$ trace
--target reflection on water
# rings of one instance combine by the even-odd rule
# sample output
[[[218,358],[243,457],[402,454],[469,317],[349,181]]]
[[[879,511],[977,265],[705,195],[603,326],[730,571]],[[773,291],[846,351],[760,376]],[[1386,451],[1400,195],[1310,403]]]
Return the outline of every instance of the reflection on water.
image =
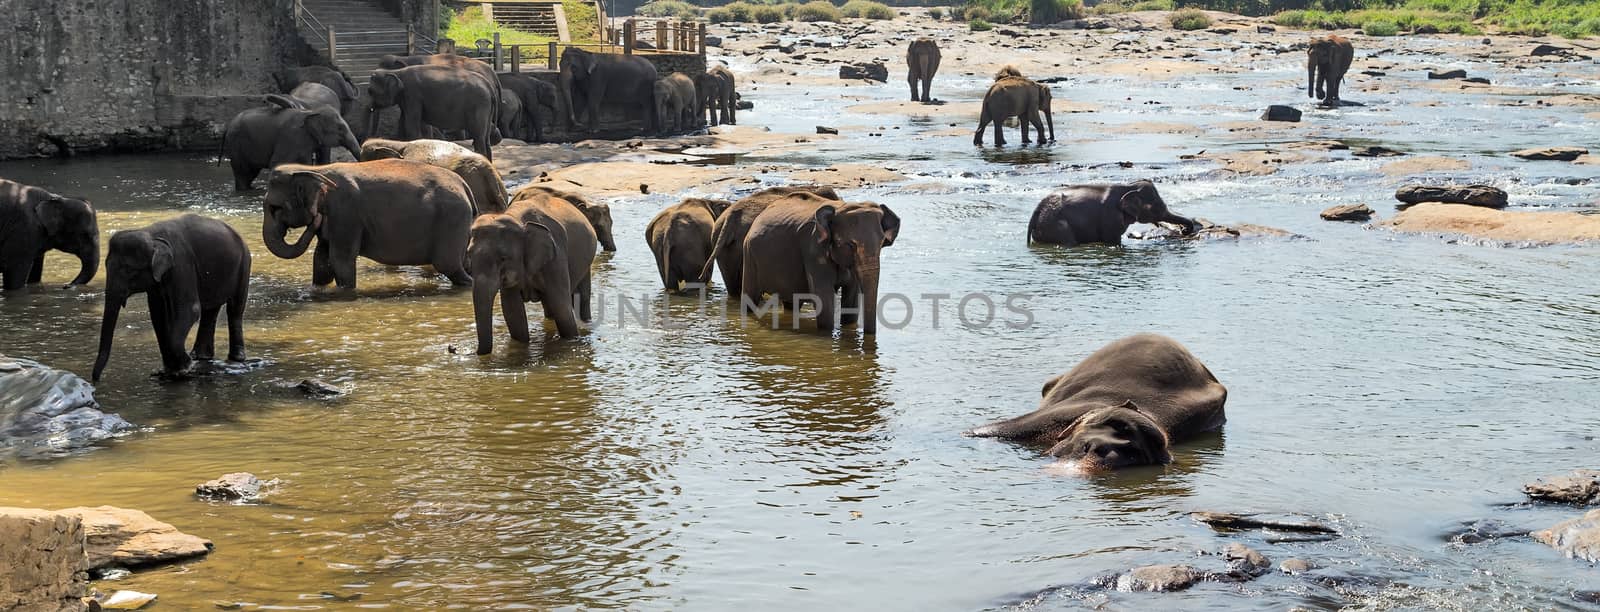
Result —
[[[846,197],[887,203],[903,217],[906,231],[884,255],[883,288],[918,298],[911,326],[865,339],[853,328],[834,338],[769,328],[740,314],[718,287],[707,298],[665,297],[670,327],[617,321],[615,308],[577,339],[562,340],[548,327],[527,345],[501,341],[492,356],[474,356],[471,297],[427,269],[362,263],[360,288],[350,295],[308,288],[311,259],[277,260],[260,245],[260,194],[232,194],[226,168],[192,155],[0,164],[0,175],[94,200],[106,234],[191,211],[225,219],[242,233],[255,256],[245,336],[262,369],[163,385],[147,375],[160,367],[143,301],[129,303],[99,399],[146,430],[81,458],[0,467],[0,505],[47,507],[106,504],[137,508],[218,543],[209,559],[139,573],[113,586],[155,592],[174,610],[238,602],[262,606],[685,608],[995,608],[1026,600],[1032,608],[1483,608],[1564,606],[1571,589],[1593,587],[1592,571],[1523,540],[1456,549],[1439,542],[1440,527],[1505,511],[1518,527],[1551,525],[1560,509],[1499,509],[1528,477],[1592,465],[1600,417],[1589,411],[1600,368],[1594,333],[1597,263],[1592,247],[1505,249],[1472,247],[1317,221],[1316,212],[1337,203],[1388,201],[1394,188],[1369,158],[1288,167],[1269,177],[1219,178],[1201,163],[1170,163],[1175,152],[1228,146],[1191,136],[1080,133],[1066,146],[973,149],[967,136],[921,137],[944,123],[873,116],[912,140],[855,134],[784,162],[811,165],[888,160],[923,186],[847,190]],[[1112,339],[1152,330],[1180,339],[1231,389],[1225,432],[1176,447],[1174,464],[1079,479],[1051,476],[1037,451],[958,432],[1034,408],[1040,384]],[[1041,196],[1062,183],[1127,181],[1154,175],[1170,205],[1184,215],[1286,228],[1315,241],[1252,240],[1066,248],[1027,245],[1026,220]],[[1487,131],[1512,148],[1537,144],[1554,122],[1583,123],[1573,108],[1501,109],[1458,95],[1447,112],[1406,106],[1432,93],[1399,91],[1396,102],[1330,115],[1341,133],[1415,151],[1475,152]],[[93,360],[104,282],[62,291],[75,261],[51,253],[44,287],[0,299],[0,351],[85,373]],[[1245,586],[1213,584],[1163,596],[1046,587],[1080,584],[1107,571],[1148,563],[1213,563],[1195,555],[1240,540],[1277,560],[1297,555],[1323,565],[1327,578],[1266,577]],[[1259,534],[1218,535],[1186,518],[1191,510],[1302,512],[1338,521],[1344,536],[1330,543],[1274,542]],[[1464,153],[1519,201],[1582,209],[1590,193],[1539,172],[1592,181],[1600,172],[1585,166],[1542,167]],[[595,262],[597,294],[662,299],[647,246],[635,237]],[[756,121],[800,135],[840,118],[807,87],[762,86]],[[1026,295],[1032,326],[960,326],[953,299],[935,309],[918,295]],[[235,470],[281,481],[262,505],[210,505],[191,498],[193,484]],[[1184,91],[1161,83],[1119,81],[1118,88],[1058,83],[1057,96],[1115,108]],[[1253,110],[1257,101],[1230,85],[1294,78],[1300,68],[1288,57],[1260,73],[1221,77],[1215,103]],[[1173,104],[1097,113],[1085,122],[1208,121],[1209,113]],[[667,195],[613,200],[617,236],[638,236]],[[351,389],[347,397],[321,402],[282,387],[311,376]],[[954,76],[950,91],[981,95],[983,78]]]

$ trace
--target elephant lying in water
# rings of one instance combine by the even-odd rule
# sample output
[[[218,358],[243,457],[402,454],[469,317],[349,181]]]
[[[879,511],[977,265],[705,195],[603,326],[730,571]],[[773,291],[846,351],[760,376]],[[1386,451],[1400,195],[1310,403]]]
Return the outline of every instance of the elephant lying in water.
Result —
[[[571,203],[538,190],[520,190],[505,214],[479,216],[472,225],[467,252],[474,280],[473,300],[478,355],[492,352],[492,313],[494,297],[499,292],[503,317],[513,340],[524,343],[530,340],[525,301],[540,301],[546,318],[553,319],[562,338],[574,338],[579,332],[578,320],[590,321],[591,272],[596,240],[588,221]]]
[[[1194,220],[1171,213],[1151,181],[1142,180],[1131,184],[1070,186],[1047,196],[1037,206],[1029,223],[1028,242],[1074,246],[1087,243],[1120,244],[1123,235],[1131,223],[1174,223],[1182,226],[1190,233],[1200,228]]]
[[[1089,356],[1072,370],[1048,380],[1043,386],[1039,408],[1032,413],[972,429],[967,436],[1007,438],[1042,450],[1047,454],[1074,463],[1086,471],[1171,463],[1170,446],[1221,427],[1226,420],[1224,407],[1228,391],[1194,355],[1173,339],[1153,334],[1141,334],[1114,341]]]
[[[251,262],[250,252],[237,232],[224,222],[192,214],[187,214],[138,229],[118,231],[109,240],[105,304],[98,352],[91,379],[98,382],[110,356],[119,313],[131,294],[146,293],[152,322],[166,375],[184,374],[191,364],[191,356],[183,351],[183,344],[195,322],[201,324],[193,345],[193,359],[213,359],[216,317],[223,306],[227,307],[229,334],[228,361],[239,362],[245,359],[242,317],[247,300]]]
[[[659,275],[667,291],[678,292],[682,284],[698,278],[701,271],[711,260],[713,230],[716,219],[733,204],[723,200],[690,198],[663,210],[652,219],[646,228],[646,238],[655,258]]]
[[[99,234],[96,212],[87,200],[55,194],[40,188],[0,178],[0,287],[7,291],[20,290],[27,284],[41,282],[45,253],[53,248],[76,256],[80,262],[80,272],[67,286],[86,284],[93,278],[100,263]]]
[[[365,141],[362,145],[361,161],[373,161],[383,159],[404,159],[421,162],[451,171],[459,176],[466,182],[476,208],[476,214],[499,213],[505,210],[508,200],[504,182],[492,163],[482,156],[456,143],[437,140],[399,141],[373,138]]]

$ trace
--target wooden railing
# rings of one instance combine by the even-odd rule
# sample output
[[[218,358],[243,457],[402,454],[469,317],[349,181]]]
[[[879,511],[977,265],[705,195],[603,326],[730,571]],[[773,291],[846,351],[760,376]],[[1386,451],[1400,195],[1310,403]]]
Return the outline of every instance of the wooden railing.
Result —
[[[296,24],[303,24],[319,40],[307,42],[315,46],[320,42],[326,52],[330,63],[337,65],[339,50],[355,50],[377,46],[354,42],[340,45],[339,40],[340,33],[349,38],[391,34],[406,34],[406,54],[433,52],[437,45],[437,41],[424,35],[418,34],[410,23],[404,29],[343,32],[339,32],[332,26],[324,23],[304,7],[302,0],[294,0],[293,5],[294,20]]]
[[[529,44],[501,45],[499,33],[494,34],[490,56],[479,58],[491,64],[495,71],[520,72],[527,69],[559,70],[559,57],[564,49],[576,47],[600,53],[617,53],[632,55],[637,53],[658,54],[706,54],[705,38],[706,24],[698,22],[670,23],[666,20],[642,20],[628,19],[621,28],[606,28],[606,37],[611,42],[593,43],[562,43],[553,41],[541,44]],[[664,45],[651,45],[657,48],[646,49],[638,47],[640,23],[644,24],[645,33],[654,33],[654,42],[666,41]]]

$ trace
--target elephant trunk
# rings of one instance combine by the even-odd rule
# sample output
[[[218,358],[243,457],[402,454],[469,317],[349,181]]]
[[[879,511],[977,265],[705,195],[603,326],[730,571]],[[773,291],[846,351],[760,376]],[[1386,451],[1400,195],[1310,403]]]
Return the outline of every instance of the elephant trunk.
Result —
[[[1313,98],[1315,97],[1315,90],[1317,66],[1315,62],[1308,62],[1307,66],[1308,78],[1308,87],[1307,89],[1308,97]]]
[[[343,133],[341,146],[346,149],[351,154],[353,159],[359,161],[362,155],[361,139],[357,137],[351,129],[346,125]]]
[[[109,359],[120,309],[126,302],[126,292],[121,289],[107,289],[106,297],[97,357],[92,372],[92,381],[98,382]]]
[[[73,254],[80,260],[81,266],[78,274],[67,286],[85,285],[94,277],[100,264],[100,256],[98,240],[96,240],[87,247]]]
[[[485,274],[481,269],[474,279],[473,288],[473,302],[477,341],[476,354],[485,355],[491,353],[493,345],[492,335],[493,311],[493,303],[498,290],[498,284],[495,277]]]
[[[870,263],[858,267],[857,274],[860,280],[861,302],[860,326],[865,335],[875,335],[876,331],[879,281],[880,270],[876,258]]]
[[[262,235],[264,244],[274,256],[284,259],[294,259],[303,255],[308,249],[311,241],[319,231],[322,221],[322,216],[314,214],[312,224],[305,229],[298,241],[292,245],[287,243],[285,239],[289,228],[278,220],[271,212],[267,210],[264,214]]]
[[[610,230],[604,230],[598,237],[604,251],[609,252],[615,252],[617,249],[612,235]]]

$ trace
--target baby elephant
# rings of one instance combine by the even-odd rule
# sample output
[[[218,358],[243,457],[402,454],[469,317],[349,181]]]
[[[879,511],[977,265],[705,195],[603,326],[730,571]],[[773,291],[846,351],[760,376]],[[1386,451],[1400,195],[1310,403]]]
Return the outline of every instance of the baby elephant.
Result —
[[[1153,334],[1139,334],[1107,344],[1069,371],[1045,382],[1038,410],[1026,415],[986,425],[967,432],[970,436],[1006,438],[1038,448],[1087,472],[1131,466],[1171,463],[1170,446],[1221,427],[1226,420],[1224,410],[1228,391],[1194,355],[1173,339]]]
[[[696,280],[711,258],[713,229],[716,219],[733,204],[727,201],[696,198],[690,198],[663,210],[652,219],[646,230],[646,238],[654,255],[659,274],[667,291],[678,292],[682,284]]]
[[[194,359],[213,359],[215,326],[219,310],[226,304],[229,330],[228,360],[236,362],[245,360],[242,318],[247,298],[252,258],[240,235],[223,221],[187,214],[142,228],[117,232],[110,238],[106,260],[107,276],[104,312],[97,358],[91,378],[98,382],[109,358],[119,313],[129,295],[143,292],[147,295],[149,310],[166,375],[180,375],[191,365],[191,357],[183,351],[183,344],[195,322],[201,323],[192,348]]]
[[[361,144],[360,160],[364,162],[385,159],[403,159],[420,162],[448,170],[458,175],[466,182],[478,214],[504,212],[508,199],[504,182],[492,163],[482,156],[463,146],[452,142],[426,139],[409,141],[369,138]]]
[[[75,255],[80,260],[80,271],[68,286],[86,284],[94,277],[100,262],[99,235],[96,212],[87,200],[54,194],[44,189],[0,179],[0,287],[7,291],[22,289],[27,284],[41,282],[46,251],[54,249]]]
[[[937,71],[942,57],[936,42],[929,38],[918,38],[909,45],[907,55],[908,72],[907,77],[911,93],[911,101],[931,102],[930,92],[931,82]],[[921,86],[920,96],[918,90],[919,82]]]
[[[1093,243],[1118,245],[1124,233],[1132,223],[1171,223],[1181,225],[1188,234],[1200,228],[1194,220],[1171,213],[1151,181],[1141,180],[1131,184],[1070,186],[1047,196],[1037,206],[1029,223],[1028,238],[1029,243],[1054,244],[1066,246]]]

